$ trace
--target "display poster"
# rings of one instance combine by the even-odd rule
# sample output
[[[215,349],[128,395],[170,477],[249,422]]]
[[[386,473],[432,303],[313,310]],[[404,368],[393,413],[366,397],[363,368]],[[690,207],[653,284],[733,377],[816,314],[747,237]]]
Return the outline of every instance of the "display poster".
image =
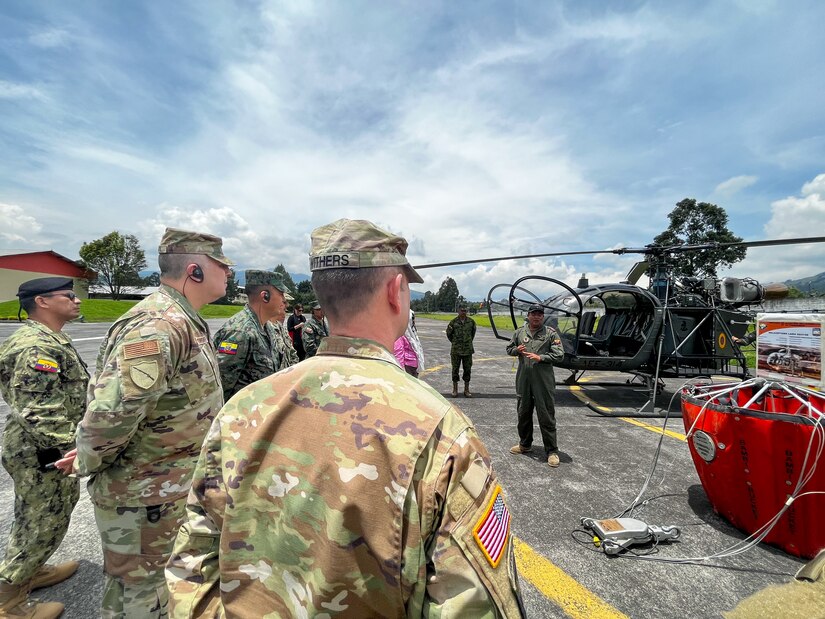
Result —
[[[821,367],[822,351],[822,340],[821,335],[823,320],[822,316],[809,314],[758,314],[757,319],[757,376],[820,388],[823,388]]]

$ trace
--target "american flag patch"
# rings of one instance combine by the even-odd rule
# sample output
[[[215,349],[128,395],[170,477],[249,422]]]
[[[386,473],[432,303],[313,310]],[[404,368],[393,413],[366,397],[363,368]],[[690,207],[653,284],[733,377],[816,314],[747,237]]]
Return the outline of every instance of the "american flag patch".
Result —
[[[218,352],[223,354],[236,355],[237,353],[238,344],[236,343],[226,341],[222,341],[218,346]]]
[[[56,373],[60,370],[58,364],[54,360],[42,358],[38,358],[34,366],[34,369],[52,373]]]
[[[160,354],[160,346],[158,340],[145,340],[128,343],[123,347],[124,357],[126,360],[148,356],[156,355]]]
[[[474,538],[484,553],[488,561],[493,567],[497,567],[507,543],[509,536],[510,513],[501,493],[501,487],[497,485],[492,498],[483,517],[478,522],[474,528]]]

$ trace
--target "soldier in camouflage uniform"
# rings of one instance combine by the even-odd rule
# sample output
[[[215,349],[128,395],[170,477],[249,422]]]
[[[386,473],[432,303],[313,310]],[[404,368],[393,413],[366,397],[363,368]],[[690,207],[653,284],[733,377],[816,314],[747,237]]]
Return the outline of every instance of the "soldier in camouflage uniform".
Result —
[[[458,392],[459,368],[463,364],[464,397],[472,397],[469,387],[474,350],[473,343],[477,327],[475,321],[467,315],[467,305],[461,305],[457,317],[451,320],[446,329],[446,335],[451,344],[452,381],[453,385],[452,396],[457,398]]]
[[[243,309],[225,323],[215,334],[214,342],[217,350],[225,401],[245,386],[276,372],[279,368],[281,357],[279,350],[281,343],[267,326],[268,321],[279,315],[285,316],[285,294],[288,290],[281,275],[277,272],[257,270],[247,270],[245,274],[246,281],[245,288],[248,300]]]
[[[516,378],[519,443],[510,449],[511,453],[518,454],[529,453],[532,449],[533,435],[533,408],[535,407],[547,459],[548,465],[552,467],[559,467],[554,400],[555,396],[555,381],[553,363],[561,360],[565,354],[559,334],[552,327],[544,325],[544,308],[540,305],[531,305],[528,310],[528,320],[526,325],[519,328],[514,334],[506,349],[508,355],[520,357]]]
[[[77,430],[76,473],[93,476],[88,484],[102,541],[106,579],[101,613],[102,617],[166,617],[167,596],[163,568],[171,552],[175,534],[180,525],[194,467],[204,436],[223,402],[218,365],[207,324],[196,311],[225,294],[230,262],[222,253],[220,237],[168,228],[159,247],[161,288],[131,309],[112,325],[99,351],[96,372],[89,386],[87,411]]]
[[[312,284],[329,315],[332,334],[321,342],[317,355],[241,390],[221,411],[209,431],[187,504],[187,522],[181,527],[167,571],[171,617],[521,617],[507,503],[486,449],[468,418],[427,385],[404,373],[390,350],[409,322],[409,282],[422,282],[405,257],[407,242],[365,221],[341,220],[313,231],[311,256]]]
[[[301,333],[302,341],[305,352],[305,358],[310,358],[316,354],[320,343],[323,338],[328,336],[329,332],[325,318],[324,311],[319,303],[315,303],[312,307],[311,315],[304,325]]]
[[[27,281],[20,286],[17,295],[29,319],[0,346],[0,390],[10,409],[3,437],[2,464],[13,480],[15,496],[14,519],[9,536],[4,559],[0,565],[0,617],[58,617],[64,606],[58,603],[27,603],[27,591],[59,583],[72,575],[78,567],[76,560],[52,567],[45,563],[60,544],[68,528],[72,511],[79,497],[79,483],[52,465],[74,447],[74,429],[84,413],[89,375],[85,364],[71,343],[70,337],[61,331],[65,323],[78,317],[80,301],[73,293],[73,279],[60,277],[51,277]]]

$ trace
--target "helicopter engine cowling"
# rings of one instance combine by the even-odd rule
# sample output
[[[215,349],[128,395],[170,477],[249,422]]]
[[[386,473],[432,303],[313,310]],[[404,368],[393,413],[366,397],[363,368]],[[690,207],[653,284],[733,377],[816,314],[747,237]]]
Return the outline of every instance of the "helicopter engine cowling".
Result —
[[[765,290],[758,282],[752,279],[743,279],[731,277],[727,277],[722,280],[720,290],[720,299],[726,303],[740,304],[757,303],[763,300],[765,296]]]

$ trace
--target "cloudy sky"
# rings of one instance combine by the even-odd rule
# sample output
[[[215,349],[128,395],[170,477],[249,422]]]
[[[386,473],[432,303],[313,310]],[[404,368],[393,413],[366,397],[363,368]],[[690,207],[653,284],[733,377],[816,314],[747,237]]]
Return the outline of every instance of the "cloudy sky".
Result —
[[[226,252],[244,269],[284,263],[290,271],[306,273],[310,230],[340,217],[367,218],[409,238],[411,260],[417,264],[515,254],[643,246],[667,226],[667,213],[685,196],[716,203],[728,210],[731,230],[746,240],[821,235],[825,229],[825,36],[825,3],[817,1],[521,2],[210,1],[58,2],[11,0],[0,3],[0,251],[51,249],[76,260],[80,245],[115,230],[137,235],[154,266],[158,241],[165,225],[208,231],[224,237]],[[636,257],[603,257],[537,260],[427,270],[421,290],[436,290],[446,274],[455,278],[463,295],[481,298],[490,286],[534,272],[575,282],[584,270],[593,282],[621,279]],[[825,272],[825,247],[755,250],[732,272],[769,282]]]

